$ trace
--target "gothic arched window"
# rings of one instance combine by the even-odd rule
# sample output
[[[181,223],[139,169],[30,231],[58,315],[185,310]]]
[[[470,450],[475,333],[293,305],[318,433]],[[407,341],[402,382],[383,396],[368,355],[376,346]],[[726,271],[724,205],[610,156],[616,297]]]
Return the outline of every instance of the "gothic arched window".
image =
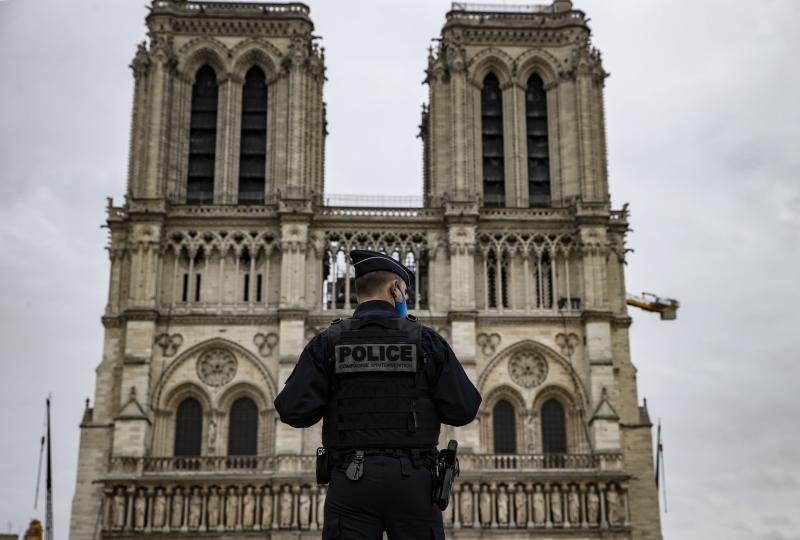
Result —
[[[179,404],[176,415],[174,456],[199,456],[201,452],[202,424],[202,407],[198,400],[189,396]]]
[[[511,454],[516,453],[516,422],[514,408],[507,400],[501,400],[497,402],[492,411],[492,418],[494,445],[494,452],[500,454]]]
[[[547,454],[563,454],[567,452],[566,435],[566,421],[564,407],[557,399],[549,399],[542,405],[541,414],[542,438],[543,452]]]
[[[243,204],[256,204],[264,202],[266,159],[267,116],[267,90],[265,73],[258,67],[254,66],[246,73],[242,97],[238,203]]]
[[[257,455],[258,418],[258,410],[256,405],[252,399],[244,397],[236,400],[231,407],[229,419],[228,448],[228,455]]]
[[[504,143],[503,138],[503,126],[502,93],[498,79],[493,73],[489,73],[484,79],[481,94],[481,116],[483,171],[483,198],[485,206],[496,207],[505,207]]]
[[[526,90],[526,114],[528,182],[529,206],[548,206],[550,202],[550,182],[548,136],[547,99],[543,81],[539,75],[533,73],[528,80]]]
[[[213,203],[216,138],[218,99],[218,90],[216,74],[210,66],[205,65],[197,71],[192,91],[189,151],[187,186],[187,203]]]

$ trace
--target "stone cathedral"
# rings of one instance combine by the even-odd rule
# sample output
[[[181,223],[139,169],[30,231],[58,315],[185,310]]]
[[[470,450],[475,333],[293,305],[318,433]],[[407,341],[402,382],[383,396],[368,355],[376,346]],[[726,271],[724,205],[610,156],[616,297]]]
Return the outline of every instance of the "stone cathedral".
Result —
[[[461,474],[444,517],[449,538],[661,539],[660,518],[652,464],[651,422],[637,395],[636,370],[630,358],[624,272],[628,211],[611,209],[607,173],[603,87],[607,74],[591,42],[587,16],[568,0],[525,6],[453,3],[424,69],[429,95],[421,116],[423,191],[420,205],[398,207],[376,197],[359,205],[335,203],[324,191],[326,120],[323,86],[326,78],[324,51],[318,44],[308,6],[298,3],[237,3],[176,0],[153,0],[147,18],[148,40],[139,46],[131,64],[134,84],[127,193],[122,206],[107,203],[110,273],[102,358],[97,368],[95,398],[82,417],[77,484],[72,505],[71,538],[236,538],[319,539],[326,489],[315,484],[313,454],[321,439],[321,428],[295,430],[279,422],[272,403],[307,341],[337,317],[348,316],[354,306],[353,271],[345,255],[352,248],[383,250],[417,271],[409,302],[413,312],[447,339],[484,398],[477,420],[462,429],[444,426],[440,446],[455,437],[461,442]]]

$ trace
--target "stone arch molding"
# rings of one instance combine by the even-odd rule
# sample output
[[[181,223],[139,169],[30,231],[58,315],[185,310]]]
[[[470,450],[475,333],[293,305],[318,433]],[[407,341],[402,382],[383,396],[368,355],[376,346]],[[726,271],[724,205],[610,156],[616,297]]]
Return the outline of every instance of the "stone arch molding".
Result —
[[[258,38],[251,38],[243,41],[238,44],[231,50],[232,64],[232,74],[242,80],[249,69],[253,66],[259,66],[264,72],[267,78],[268,85],[280,77],[280,65],[283,54],[272,44],[265,40]]]
[[[182,47],[179,51],[178,71],[189,81],[193,81],[198,68],[206,64],[210,65],[216,73],[218,83],[223,81],[228,76],[229,68],[230,51],[226,45],[219,40],[208,37],[194,39]]]
[[[471,59],[472,66],[470,72],[470,78],[474,86],[481,88],[485,77],[491,72],[496,75],[502,87],[512,82],[514,70],[514,60],[505,52],[494,47],[490,47],[481,51]]]
[[[558,82],[558,73],[563,71],[561,63],[554,55],[547,51],[542,49],[530,49],[517,56],[515,62],[518,67],[517,77],[520,85],[524,88],[529,78],[534,72],[542,78],[546,88]]]
[[[530,406],[535,398],[542,390],[559,386],[568,394],[573,395],[575,405],[584,410],[588,408],[587,392],[577,373],[570,363],[560,354],[544,344],[531,340],[523,340],[510,345],[496,355],[479,375],[477,387],[482,395],[488,392],[493,393],[494,389],[501,386],[513,388],[523,395],[526,405]],[[548,374],[541,384],[534,388],[523,388],[513,381],[508,373],[508,363],[515,353],[528,350],[533,350],[543,355],[549,364]]]
[[[237,343],[224,338],[214,338],[194,345],[172,361],[160,376],[154,390],[151,406],[155,410],[167,410],[178,389],[192,387],[208,396],[208,403],[214,408],[218,407],[220,402],[230,395],[229,389],[248,388],[254,389],[259,398],[257,402],[260,406],[269,407],[277,393],[275,381],[265,367],[255,355]],[[208,389],[196,374],[195,362],[203,352],[217,348],[227,349],[236,357],[238,364],[237,373],[230,382],[217,389]],[[253,374],[262,380],[253,380]]]

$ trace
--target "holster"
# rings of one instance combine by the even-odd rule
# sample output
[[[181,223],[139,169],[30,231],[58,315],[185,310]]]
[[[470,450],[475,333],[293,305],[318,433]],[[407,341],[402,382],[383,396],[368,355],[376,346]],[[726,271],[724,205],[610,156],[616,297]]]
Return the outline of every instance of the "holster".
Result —
[[[448,506],[453,485],[460,472],[457,457],[457,449],[458,443],[454,440],[450,440],[446,449],[440,450],[436,460],[436,465],[433,470],[434,477],[433,488],[433,503],[441,510],[445,510]]]
[[[330,454],[327,448],[323,447],[318,447],[316,453],[316,480],[319,485],[327,485],[330,481]]]

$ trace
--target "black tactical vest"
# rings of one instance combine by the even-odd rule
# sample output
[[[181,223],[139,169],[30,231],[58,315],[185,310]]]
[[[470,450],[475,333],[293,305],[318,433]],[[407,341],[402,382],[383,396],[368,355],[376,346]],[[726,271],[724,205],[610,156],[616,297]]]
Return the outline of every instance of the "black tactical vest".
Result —
[[[435,372],[432,359],[428,359],[421,345],[422,326],[414,317],[370,317],[335,321],[328,330],[329,366],[332,384],[330,399],[323,420],[323,445],[332,448],[406,448],[435,446],[438,442],[440,419],[431,398],[430,383]]]

